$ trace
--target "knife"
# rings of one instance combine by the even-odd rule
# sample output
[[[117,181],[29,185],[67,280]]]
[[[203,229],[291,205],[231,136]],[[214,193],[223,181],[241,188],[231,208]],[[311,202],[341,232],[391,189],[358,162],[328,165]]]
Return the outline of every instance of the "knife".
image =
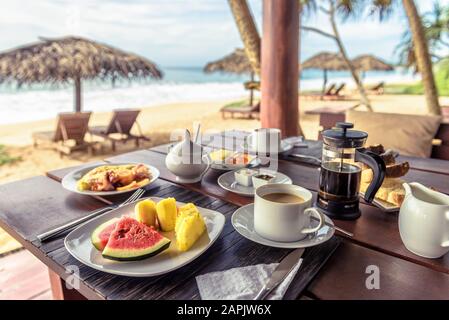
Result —
[[[253,300],[262,300],[280,284],[286,277],[298,262],[305,250],[305,248],[301,248],[293,251],[286,256],[279,264],[270,277],[267,282],[262,288]]]

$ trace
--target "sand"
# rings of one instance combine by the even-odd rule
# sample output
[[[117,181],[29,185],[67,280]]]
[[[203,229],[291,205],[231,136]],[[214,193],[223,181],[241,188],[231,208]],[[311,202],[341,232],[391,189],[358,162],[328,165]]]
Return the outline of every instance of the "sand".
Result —
[[[102,151],[91,157],[84,152],[76,152],[73,156],[60,158],[58,154],[47,146],[36,148],[32,146],[31,133],[37,131],[50,130],[54,129],[56,119],[51,119],[28,123],[22,123],[0,126],[0,143],[6,146],[8,152],[14,156],[18,156],[23,159],[13,164],[4,165],[0,167],[0,184],[43,174],[49,170],[86,163],[93,160],[102,159],[113,155],[109,145],[105,144]],[[144,133],[151,138],[151,142],[145,142],[141,147],[149,147],[169,142],[171,133],[177,129],[192,128],[197,122],[201,123],[203,132],[209,130],[221,131],[231,129],[252,130],[260,126],[259,121],[255,120],[237,119],[222,120],[219,110],[222,106],[230,101],[214,102],[180,103],[143,108],[138,120]],[[425,101],[423,96],[388,95],[370,96],[374,111],[383,112],[420,114],[426,114]],[[305,115],[305,111],[325,106],[354,106],[358,100],[353,96],[344,101],[325,101],[300,99],[300,124],[306,138],[311,139],[317,138],[319,128],[317,115]],[[0,253],[13,249],[20,245],[0,230]],[[94,113],[91,119],[90,125],[106,125],[110,119],[111,113]],[[125,145],[119,144],[115,153],[118,154],[134,150],[136,146],[131,142]],[[449,102],[449,98],[442,98],[441,103],[447,105]]]

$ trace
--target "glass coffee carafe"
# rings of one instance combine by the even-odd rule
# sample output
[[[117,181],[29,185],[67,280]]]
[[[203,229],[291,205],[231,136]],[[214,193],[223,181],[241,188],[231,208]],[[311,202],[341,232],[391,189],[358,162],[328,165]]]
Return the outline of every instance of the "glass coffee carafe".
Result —
[[[385,174],[385,164],[381,157],[363,148],[365,142],[368,136],[366,132],[354,130],[349,130],[354,127],[352,123],[340,122],[332,130],[326,130],[322,133],[323,139],[323,150],[319,184],[319,191],[317,201],[317,206],[323,210],[328,216],[338,219],[351,220],[360,217],[359,202],[359,196],[361,177],[362,163],[370,167],[373,171],[373,178],[364,196],[365,201],[372,202],[376,193],[382,184]]]

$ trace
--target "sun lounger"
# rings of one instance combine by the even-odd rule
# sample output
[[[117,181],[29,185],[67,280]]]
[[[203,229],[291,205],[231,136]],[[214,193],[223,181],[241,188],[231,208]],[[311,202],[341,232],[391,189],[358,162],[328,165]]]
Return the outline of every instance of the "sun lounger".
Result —
[[[101,137],[111,142],[112,150],[115,151],[116,147],[116,142],[126,142],[129,140],[134,140],[137,148],[141,139],[144,140],[149,141],[150,139],[142,134],[140,126],[136,120],[141,110],[128,110],[114,110],[114,113],[108,125],[106,126],[100,126],[90,127],[88,130],[90,134]],[[136,125],[139,133],[138,135],[131,134],[131,130],[135,124]]]
[[[377,84],[367,88],[367,91],[368,93],[380,95],[384,93],[385,82],[382,81]]]
[[[222,114],[222,118],[226,120],[226,115],[228,114],[232,117],[230,118],[235,118],[235,114],[245,118],[250,119],[259,118],[260,110],[260,103],[256,103],[258,104],[251,106],[233,107],[235,106],[226,106],[220,109],[220,111]]]
[[[323,92],[312,92],[301,94],[302,97],[307,98],[315,99],[318,98],[323,98],[332,95],[332,93],[334,90],[336,86],[336,83],[331,83],[333,84],[330,84],[323,94]]]
[[[69,155],[72,151],[79,150],[88,149],[89,153],[92,153],[93,149],[93,143],[85,141],[84,139],[88,129],[88,123],[92,112],[78,112],[76,113],[60,113],[57,118],[56,130],[52,131],[36,132],[32,134],[33,142],[35,147],[42,143],[52,143],[55,148],[61,155],[64,154]]]

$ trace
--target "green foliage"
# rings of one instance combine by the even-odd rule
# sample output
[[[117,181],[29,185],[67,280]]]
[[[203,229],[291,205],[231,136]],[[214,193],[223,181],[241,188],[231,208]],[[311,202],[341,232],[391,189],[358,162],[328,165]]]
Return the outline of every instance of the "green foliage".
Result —
[[[425,93],[423,87],[422,82],[418,82],[411,84],[390,84],[385,87],[385,93],[390,94],[404,94],[421,95]],[[435,79],[438,92],[439,96],[449,96],[449,62],[447,68],[443,68],[440,64],[438,70],[435,74]]]
[[[224,107],[231,108],[237,107],[235,108],[247,106],[249,105],[249,101],[248,99],[244,99],[244,100],[235,101],[225,105]]]
[[[5,164],[12,163],[22,160],[21,159],[20,157],[13,157],[9,155],[5,149],[5,146],[1,145],[0,146],[0,166]]]

